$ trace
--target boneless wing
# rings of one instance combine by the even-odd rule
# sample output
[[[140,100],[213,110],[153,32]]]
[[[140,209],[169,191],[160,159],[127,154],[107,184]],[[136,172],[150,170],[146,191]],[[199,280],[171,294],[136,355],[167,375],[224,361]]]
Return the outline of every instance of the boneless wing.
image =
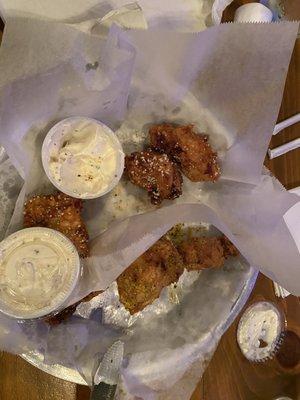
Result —
[[[149,131],[150,139],[150,145],[156,150],[169,155],[171,159],[177,162],[181,168],[183,173],[193,182],[206,181],[216,181],[220,175],[220,169],[217,160],[217,153],[213,151],[213,150],[208,142],[208,137],[205,135],[195,133],[193,125],[180,126],[166,123],[152,126]]]
[[[117,281],[120,300],[128,311],[133,314],[141,310],[158,298],[163,288],[178,280],[183,271],[183,266],[182,259],[173,243],[168,239],[164,237],[157,242],[136,260],[118,277]]]
[[[182,176],[176,164],[170,160],[166,154],[161,154],[150,149],[139,152],[135,152],[125,157],[125,169],[127,176],[132,183],[146,190],[153,204],[160,204],[165,199],[173,199],[180,196],[182,192]]]
[[[233,244],[224,236],[218,237],[195,237],[181,242],[177,248],[183,259],[185,267],[189,270],[200,270],[208,268],[219,268],[223,266],[225,259],[231,256],[236,256],[240,253]]]
[[[88,243],[89,239],[88,233],[85,225],[81,217],[82,205],[83,207],[82,200],[73,198],[63,193],[58,193],[51,195],[34,196],[25,203],[24,210],[24,227],[45,227],[56,230],[62,233],[71,240],[77,249],[80,257],[87,257],[89,254],[89,247]]]

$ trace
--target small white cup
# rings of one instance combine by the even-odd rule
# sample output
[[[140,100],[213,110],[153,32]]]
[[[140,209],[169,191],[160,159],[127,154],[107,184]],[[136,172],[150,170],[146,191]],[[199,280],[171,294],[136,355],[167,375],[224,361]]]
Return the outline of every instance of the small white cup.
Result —
[[[11,317],[22,320],[41,318],[45,316],[59,311],[65,307],[76,287],[81,273],[81,265],[78,253],[72,242],[60,232],[51,229],[40,227],[33,227],[18,231],[9,236],[0,243],[0,311]]]
[[[271,10],[262,4],[258,3],[249,3],[244,5],[243,5],[236,10],[234,18],[234,22],[246,23],[249,22],[263,22],[267,23],[271,22],[273,18],[273,14]]]
[[[70,117],[59,122],[50,129],[43,143],[42,150],[42,159],[43,167],[48,178],[54,186],[62,192],[72,197],[84,199],[92,199],[100,197],[111,191],[118,183],[123,173],[124,167],[124,153],[121,144],[113,131],[103,123],[95,119],[83,117]],[[116,167],[111,180],[105,187],[96,192],[82,193],[78,193],[65,187],[63,180],[59,181],[51,171],[50,166],[52,152],[62,148],[64,142],[64,138],[72,132],[79,124],[83,124],[85,123],[99,128],[99,132],[104,137],[109,139],[110,145],[114,148],[117,161],[116,163]]]

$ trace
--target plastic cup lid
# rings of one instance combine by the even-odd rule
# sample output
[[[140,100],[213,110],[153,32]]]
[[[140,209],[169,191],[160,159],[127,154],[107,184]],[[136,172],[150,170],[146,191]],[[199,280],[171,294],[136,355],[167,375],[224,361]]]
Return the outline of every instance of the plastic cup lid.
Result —
[[[262,362],[273,357],[278,350],[282,341],[285,325],[285,319],[282,313],[272,302],[262,301],[253,304],[246,309],[239,322],[237,332],[237,339],[240,349],[243,354],[249,361],[258,362]]]

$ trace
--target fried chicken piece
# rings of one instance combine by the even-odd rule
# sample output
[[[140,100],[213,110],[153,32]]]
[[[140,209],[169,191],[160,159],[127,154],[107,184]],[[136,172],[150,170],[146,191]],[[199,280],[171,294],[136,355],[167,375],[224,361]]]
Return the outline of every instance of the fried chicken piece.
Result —
[[[225,260],[223,247],[218,238],[214,237],[201,237],[199,238],[192,238],[188,240],[183,241],[178,247],[178,252],[182,255],[185,265],[188,270],[199,270],[214,267],[221,267],[224,263]]]
[[[223,266],[225,259],[231,256],[237,256],[239,253],[233,244],[224,236],[218,237],[197,237],[185,240],[178,246],[178,250],[184,260],[185,266],[188,270],[200,270],[208,268],[219,268]]]
[[[45,227],[56,230],[62,233],[71,240],[77,249],[80,257],[87,257],[89,254],[89,236],[85,225],[81,217],[82,206],[83,206],[82,200],[73,198],[63,193],[57,193],[53,195],[34,196],[25,203],[24,210],[24,227]]]
[[[158,298],[163,288],[178,280],[183,271],[183,266],[182,259],[175,247],[170,240],[164,237],[157,242],[149,249],[129,266],[117,279],[118,288],[120,300],[128,311],[133,314],[141,310]]]
[[[237,256],[239,255],[239,251],[228,238],[224,235],[222,235],[219,239],[222,245],[224,253],[225,258],[227,258],[230,256]]]
[[[193,182],[208,181],[216,181],[220,175],[220,169],[217,160],[217,153],[213,151],[208,141],[208,137],[194,132],[193,125],[182,126],[178,126],[165,123],[166,124],[155,125],[150,128],[149,133],[151,146],[156,150],[167,154],[180,165],[183,173]]]
[[[239,253],[235,246],[234,246],[225,235],[218,237],[206,237],[194,238],[184,241],[176,248],[172,242],[167,238],[163,237],[128,267],[117,279],[118,288],[120,300],[128,311],[133,314],[141,310],[158,298],[163,288],[173,283],[177,282],[183,271],[184,267],[190,270],[198,270],[215,267],[221,267],[228,256],[237,256]],[[91,293],[81,300],[52,316],[45,318],[46,322],[51,325],[57,325],[74,314],[78,305],[82,302],[90,301],[94,297],[101,293],[101,291]]]
[[[172,162],[166,154],[161,154],[150,149],[139,152],[135,152],[125,158],[125,171],[130,181],[134,184],[142,188],[147,190],[149,196],[153,204],[160,204],[165,199],[174,199],[178,197],[182,194],[182,176],[176,164]]]

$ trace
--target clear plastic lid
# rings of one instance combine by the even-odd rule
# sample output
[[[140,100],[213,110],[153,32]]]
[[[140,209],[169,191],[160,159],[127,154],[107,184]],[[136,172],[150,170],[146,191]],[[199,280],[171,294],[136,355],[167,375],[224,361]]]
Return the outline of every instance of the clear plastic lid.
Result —
[[[0,311],[12,317],[20,319],[29,319],[42,317],[62,308],[74,290],[80,276],[80,259],[76,249],[69,239],[57,231],[46,228],[37,227],[21,230],[11,235],[0,243]]]
[[[283,338],[285,327],[285,319],[282,313],[273,303],[266,301],[262,301],[253,304],[246,309],[239,322],[237,332],[237,340],[240,348],[243,354],[249,361],[258,362],[263,362],[271,358],[275,355],[279,348]]]

